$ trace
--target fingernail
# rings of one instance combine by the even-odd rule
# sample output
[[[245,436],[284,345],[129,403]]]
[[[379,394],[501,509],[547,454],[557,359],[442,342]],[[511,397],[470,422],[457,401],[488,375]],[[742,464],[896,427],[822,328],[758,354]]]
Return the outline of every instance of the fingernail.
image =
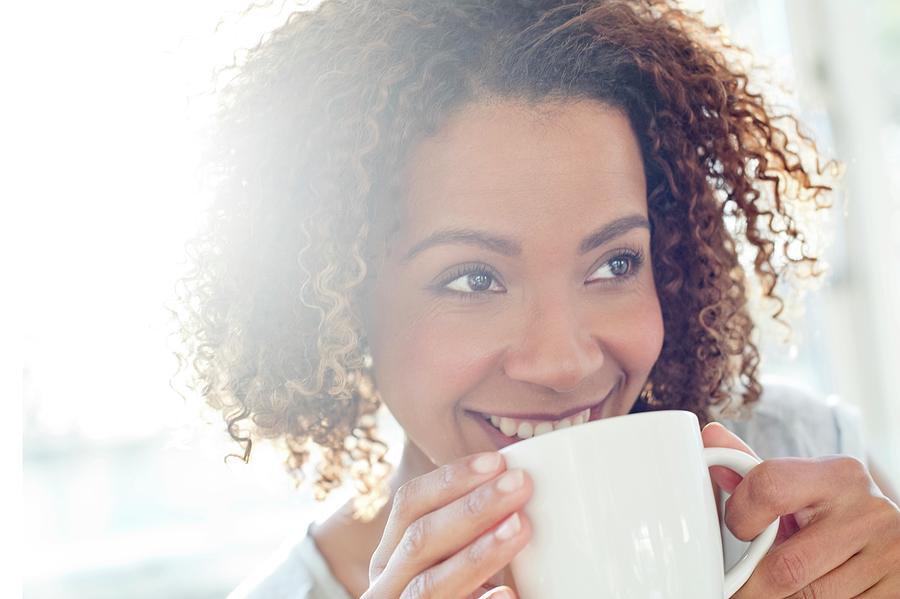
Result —
[[[517,534],[521,529],[521,523],[517,512],[508,517],[496,530],[495,533],[496,538],[503,540],[507,540]]]
[[[507,472],[497,481],[496,488],[503,493],[509,493],[521,487],[524,481],[523,471],[520,469],[515,469]]]
[[[475,473],[482,474],[490,473],[496,471],[500,464],[501,455],[495,451],[478,456],[471,462],[470,467]]]

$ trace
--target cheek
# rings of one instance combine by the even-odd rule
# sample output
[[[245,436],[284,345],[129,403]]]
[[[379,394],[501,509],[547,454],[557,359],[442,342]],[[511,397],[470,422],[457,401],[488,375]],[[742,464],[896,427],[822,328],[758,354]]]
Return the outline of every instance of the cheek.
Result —
[[[387,406],[411,439],[436,463],[448,461],[461,451],[458,427],[447,426],[457,418],[458,402],[487,375],[490,367],[491,342],[496,343],[496,332],[491,333],[490,322],[482,322],[476,317],[407,309],[382,312],[382,317],[373,351],[378,388]]]
[[[664,327],[660,304],[655,294],[642,294],[614,313],[605,313],[605,323],[598,323],[597,328],[602,331],[601,338],[608,352],[613,355],[632,380],[638,378],[641,386],[659,357],[662,347],[664,335]]]
[[[412,321],[405,321],[402,325],[402,332],[393,339],[384,339],[384,348],[388,352],[381,361],[381,366],[390,371],[384,375],[391,380],[398,398],[427,389],[430,396],[437,402],[452,403],[466,387],[478,378],[480,366],[490,354],[492,341],[496,344],[496,333],[491,335],[489,327],[476,325],[472,319],[448,318],[435,315],[424,315]]]

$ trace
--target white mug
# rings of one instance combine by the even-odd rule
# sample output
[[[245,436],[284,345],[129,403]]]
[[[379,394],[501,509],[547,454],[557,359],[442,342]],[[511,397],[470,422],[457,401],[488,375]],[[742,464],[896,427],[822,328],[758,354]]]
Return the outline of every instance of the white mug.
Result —
[[[585,596],[600,599],[728,599],[744,584],[774,541],[779,524],[777,519],[751,543],[745,555],[730,571],[724,572],[720,526],[708,467],[721,464],[745,476],[760,460],[734,449],[703,448],[698,419],[692,412],[671,410],[647,412],[603,419],[533,437],[500,449],[509,468],[522,468],[533,478],[533,495],[523,509],[533,528],[532,538],[510,564],[521,599],[547,599]]]

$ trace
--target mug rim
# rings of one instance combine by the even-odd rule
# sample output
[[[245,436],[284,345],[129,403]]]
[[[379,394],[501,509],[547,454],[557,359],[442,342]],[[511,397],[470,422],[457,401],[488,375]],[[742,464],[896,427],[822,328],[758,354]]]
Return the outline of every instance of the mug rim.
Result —
[[[635,413],[631,413],[599,419],[565,429],[570,434],[582,435],[608,425],[609,423],[623,418],[630,418],[632,422],[638,420],[691,418],[697,425],[699,435],[699,419],[693,411],[680,409],[664,409]],[[539,436],[520,440],[498,450],[502,455],[525,443],[530,447],[557,440],[552,434],[560,431],[552,431]]]

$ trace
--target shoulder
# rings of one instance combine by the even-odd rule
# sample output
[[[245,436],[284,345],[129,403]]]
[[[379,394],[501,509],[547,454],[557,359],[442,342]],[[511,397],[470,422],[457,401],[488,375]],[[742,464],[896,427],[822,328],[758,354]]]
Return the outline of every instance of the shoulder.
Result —
[[[304,563],[302,547],[309,537],[304,537],[292,545],[283,547],[229,594],[227,599],[310,599],[315,582],[308,566]]]
[[[285,545],[253,574],[244,580],[226,599],[349,599],[349,596],[333,576],[307,529],[306,533],[299,539]]]
[[[837,454],[850,455],[865,460],[861,418],[858,409],[834,397],[825,398],[798,384],[780,379],[765,379],[763,383],[763,391],[758,401],[750,408],[748,417],[740,420],[719,419],[722,423],[745,441],[764,459],[789,456],[804,457]]]

